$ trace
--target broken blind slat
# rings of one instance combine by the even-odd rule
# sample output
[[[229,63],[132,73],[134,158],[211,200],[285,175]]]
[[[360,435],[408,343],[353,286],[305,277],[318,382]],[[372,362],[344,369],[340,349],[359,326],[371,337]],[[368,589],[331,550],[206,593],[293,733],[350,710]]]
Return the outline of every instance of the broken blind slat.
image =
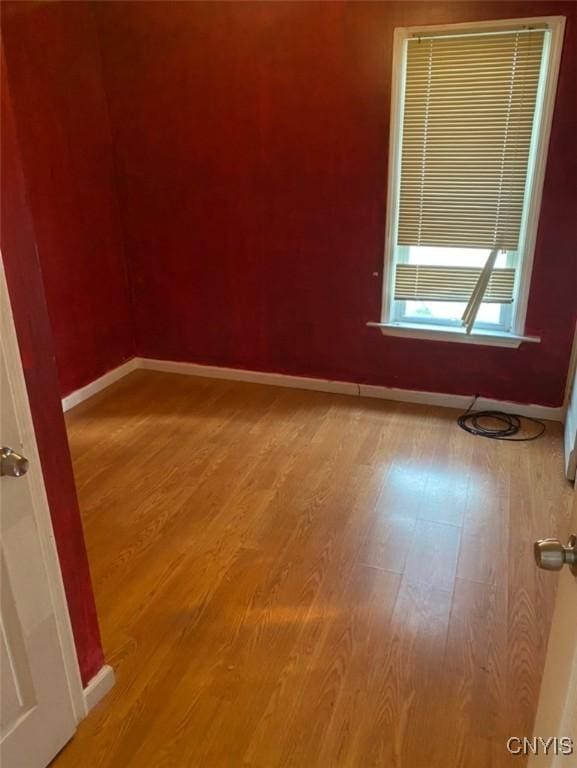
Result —
[[[464,302],[468,301],[482,271],[482,267],[464,267],[432,266],[408,264],[398,264],[395,273],[395,289],[394,298],[398,300],[445,301]],[[484,302],[505,304],[513,301],[515,273],[514,268],[500,268],[493,271],[483,299]]]

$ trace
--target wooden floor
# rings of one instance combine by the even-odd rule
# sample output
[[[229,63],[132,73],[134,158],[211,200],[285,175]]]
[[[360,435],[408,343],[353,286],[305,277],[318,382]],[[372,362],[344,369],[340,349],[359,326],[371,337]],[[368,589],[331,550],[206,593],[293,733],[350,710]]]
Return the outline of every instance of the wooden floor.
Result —
[[[149,768],[222,767],[297,768],[494,768],[525,763],[506,754],[506,738],[531,733],[557,576],[536,570],[531,549],[535,537],[567,533],[571,492],[563,478],[561,425],[551,425],[543,440],[515,445],[471,437],[456,427],[454,411],[366,399],[140,371],[69,413],[67,420],[106,655],[117,674],[117,686],[80,726],[76,737],[53,763],[58,768]]]

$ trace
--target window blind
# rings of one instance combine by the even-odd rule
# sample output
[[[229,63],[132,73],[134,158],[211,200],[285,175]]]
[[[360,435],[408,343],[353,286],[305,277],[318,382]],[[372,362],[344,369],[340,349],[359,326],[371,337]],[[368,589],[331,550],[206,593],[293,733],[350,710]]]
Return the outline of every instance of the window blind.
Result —
[[[408,245],[518,249],[527,170],[545,34],[543,28],[509,32],[415,38],[407,42],[406,74],[402,128],[402,149],[397,244]]]
[[[433,300],[453,302],[467,302],[479,280],[483,267],[437,266],[406,264],[398,264],[395,273],[395,288],[394,299],[399,300]],[[482,301],[492,303],[512,303],[513,296],[515,272],[514,268],[501,268],[493,270]]]

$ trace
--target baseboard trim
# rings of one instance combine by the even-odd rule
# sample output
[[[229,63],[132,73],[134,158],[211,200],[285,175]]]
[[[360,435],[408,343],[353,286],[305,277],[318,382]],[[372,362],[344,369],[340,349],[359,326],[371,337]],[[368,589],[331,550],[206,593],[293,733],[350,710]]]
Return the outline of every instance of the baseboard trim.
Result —
[[[359,386],[355,383],[264,372],[189,363],[167,361],[155,359],[139,358],[140,367],[149,370],[230,380],[284,387],[351,395],[359,395]]]
[[[111,385],[133,371],[140,367],[138,358],[133,358],[108,372],[81,388],[71,393],[62,399],[62,407],[65,412]]]
[[[110,665],[104,665],[94,677],[92,678],[84,689],[85,711],[87,715],[104,697],[112,688],[115,683],[115,677],[113,669]]]
[[[340,381],[311,378],[206,365],[144,358],[139,358],[139,367],[150,370],[165,372],[249,382],[359,396],[411,403],[437,406],[465,410],[471,403],[473,395],[459,395],[402,389]],[[490,409],[504,410],[526,416],[555,421],[563,421],[564,411],[563,407],[553,407],[496,400],[487,398],[479,398],[476,407],[483,410]]]
[[[136,369],[141,369],[209,378],[213,378],[332,393],[451,408],[463,411],[471,404],[472,395],[459,395],[403,389],[281,374],[148,358],[134,358],[83,388],[73,393],[63,400],[63,409],[67,410],[82,401]],[[502,410],[535,418],[563,422],[565,413],[565,408],[479,398],[476,405],[478,409]]]
[[[398,389],[360,384],[360,396],[404,402],[451,408],[464,411],[472,404],[473,395],[459,395]],[[475,410],[499,410],[539,419],[562,422],[564,418],[564,407],[552,407],[535,404],[524,404],[511,401],[504,401],[479,397],[475,405]]]

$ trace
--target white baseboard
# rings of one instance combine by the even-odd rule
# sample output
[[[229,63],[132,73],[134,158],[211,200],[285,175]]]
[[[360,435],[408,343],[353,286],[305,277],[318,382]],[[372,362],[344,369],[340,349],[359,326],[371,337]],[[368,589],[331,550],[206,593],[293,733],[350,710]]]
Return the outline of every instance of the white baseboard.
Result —
[[[354,383],[273,373],[180,362],[175,362],[144,358],[139,358],[140,367],[150,370],[191,375],[202,377],[223,379],[285,387],[342,394],[359,395],[359,385]]]
[[[509,401],[501,401],[480,397],[477,401],[475,406],[477,410],[499,410],[517,414],[542,420],[555,421],[563,423],[565,416],[565,408],[562,406],[557,407],[545,406],[537,404],[526,404]]]
[[[395,401],[406,402],[458,409],[464,411],[471,405],[474,395],[460,395],[408,390],[360,384],[360,396],[379,398]],[[535,404],[526,404],[479,397],[475,404],[475,410],[498,410],[535,418],[562,422],[564,415],[564,407],[552,407]]]
[[[75,406],[114,383],[139,367],[138,358],[133,358],[101,376],[83,387],[73,392],[62,399],[62,407],[64,412]]]
[[[115,683],[115,677],[113,669],[110,665],[104,665],[94,677],[90,681],[84,689],[85,713],[88,714],[104,697],[112,688]]]
[[[133,370],[142,369],[210,378],[214,378],[333,393],[452,408],[464,411],[471,403],[473,395],[459,395],[431,392],[426,392],[330,380],[207,365],[145,358],[134,358],[94,382],[64,398],[63,404],[64,411],[94,394]],[[475,409],[501,410],[541,419],[564,422],[564,408],[478,398]]]
[[[241,381],[359,396],[466,410],[472,402],[473,395],[459,395],[411,390],[320,379],[205,365],[140,358],[139,367],[150,370],[199,376],[209,378],[218,378]],[[563,422],[564,407],[551,407],[533,404],[526,404],[482,398],[478,398],[476,405],[477,410],[502,410],[536,418]]]

